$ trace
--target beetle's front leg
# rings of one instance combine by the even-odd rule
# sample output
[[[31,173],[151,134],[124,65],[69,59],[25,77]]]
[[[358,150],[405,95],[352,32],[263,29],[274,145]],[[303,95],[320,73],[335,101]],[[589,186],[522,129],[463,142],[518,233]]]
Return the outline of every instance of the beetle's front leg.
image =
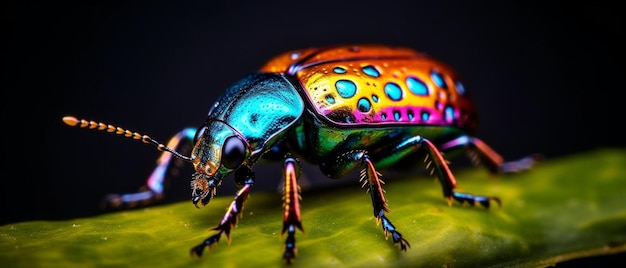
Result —
[[[299,201],[300,199],[300,190],[297,181],[300,175],[300,165],[296,158],[288,154],[285,158],[283,171],[284,181],[283,199],[284,203],[284,209],[283,226],[281,234],[287,233],[287,237],[285,243],[285,248],[283,258],[287,263],[291,263],[297,252],[295,236],[296,227],[297,228],[304,232],[301,221]]]
[[[367,190],[370,194],[373,207],[373,211],[379,225],[381,222],[386,239],[390,233],[394,244],[398,244],[401,250],[405,251],[411,245],[403,238],[401,233],[397,231],[395,227],[385,215],[389,210],[382,186],[384,183],[380,178],[381,175],[375,170],[374,166],[367,153],[361,150],[354,150],[339,156],[332,161],[327,163],[321,163],[322,170],[328,176],[332,178],[343,176],[357,168],[362,167],[361,174],[361,180],[363,183],[363,187],[368,186]]]
[[[192,248],[190,252],[192,255],[201,256],[205,247],[211,248],[214,245],[220,240],[222,234],[225,234],[230,243],[230,231],[237,222],[242,211],[244,203],[248,196],[250,188],[254,183],[254,173],[247,167],[240,167],[235,174],[235,180],[240,188],[236,194],[233,200],[228,208],[226,213],[218,226],[211,229],[219,232],[204,240],[202,243]]]
[[[102,209],[131,208],[137,206],[144,206],[155,202],[161,199],[164,195],[166,182],[168,171],[177,166],[172,166],[172,164],[182,160],[175,157],[169,152],[163,152],[157,161],[157,165],[156,167],[146,181],[146,185],[142,186],[138,192],[121,194],[109,194],[105,196],[101,203]],[[176,149],[180,147],[183,140],[193,140],[196,130],[197,129],[187,128],[180,131],[169,140],[166,146],[169,148]],[[184,149],[180,151],[185,151]]]

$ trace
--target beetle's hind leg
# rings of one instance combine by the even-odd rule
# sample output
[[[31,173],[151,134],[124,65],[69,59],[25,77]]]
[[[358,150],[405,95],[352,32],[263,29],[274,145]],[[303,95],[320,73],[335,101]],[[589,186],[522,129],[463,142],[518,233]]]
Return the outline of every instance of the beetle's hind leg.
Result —
[[[442,154],[432,142],[420,136],[414,136],[396,145],[389,147],[383,152],[379,152],[377,155],[387,156],[380,159],[376,159],[377,163],[384,163],[388,161],[393,161],[413,153],[422,148],[427,150],[428,163],[426,167],[436,174],[442,186],[443,194],[450,205],[454,199],[462,204],[466,203],[473,206],[477,203],[486,208],[490,207],[491,201],[501,204],[500,199],[496,197],[478,196],[467,193],[455,192],[456,182],[455,178]]]
[[[473,155],[473,161],[483,163],[491,173],[515,173],[527,170],[533,167],[537,162],[541,160],[542,156],[538,154],[534,154],[517,160],[505,162],[502,156],[501,156],[487,144],[478,138],[469,136],[460,136],[439,146],[444,152],[452,151],[463,148],[468,148]]]
[[[157,161],[157,166],[146,180],[146,184],[140,188],[138,192],[121,194],[109,194],[104,197],[101,203],[102,209],[111,209],[130,208],[138,206],[143,206],[151,204],[163,198],[166,188],[166,180],[170,174],[181,168],[183,161],[175,157],[170,152],[164,151]],[[187,144],[181,142],[187,140],[192,141],[197,129],[187,128],[180,131],[169,140],[166,146],[173,149],[177,149],[183,152],[191,149],[190,143],[188,144],[189,148],[180,148]]]
[[[477,196],[467,193],[461,193],[454,190],[456,186],[456,180],[449,167],[449,166],[440,151],[436,148],[434,144],[428,140],[417,136],[418,141],[424,145],[428,151],[428,155],[431,161],[427,163],[427,168],[432,168],[432,171],[436,172],[442,186],[444,197],[447,198],[449,204],[451,204],[453,199],[463,204],[467,203],[473,206],[477,203],[481,204],[484,208],[489,208],[492,200],[500,205],[502,204],[498,197]]]
[[[363,183],[363,187],[368,186],[367,190],[370,194],[373,207],[374,216],[377,218],[377,224],[381,224],[386,238],[391,234],[394,245],[399,245],[400,249],[405,251],[410,247],[409,243],[395,227],[385,214],[389,210],[382,186],[384,183],[380,178],[380,174],[375,170],[374,166],[367,153],[361,150],[356,150],[342,154],[336,158],[332,158],[333,161],[321,164],[322,170],[330,178],[340,177],[362,166],[361,175],[361,180]]]

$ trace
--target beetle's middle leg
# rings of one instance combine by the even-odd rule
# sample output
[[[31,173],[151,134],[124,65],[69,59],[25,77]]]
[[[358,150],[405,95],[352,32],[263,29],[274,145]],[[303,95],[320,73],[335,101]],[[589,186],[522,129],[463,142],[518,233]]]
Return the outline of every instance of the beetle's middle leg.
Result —
[[[408,241],[403,238],[401,233],[397,231],[395,227],[389,219],[385,216],[385,212],[389,212],[389,210],[382,186],[384,183],[380,178],[380,174],[376,171],[372,162],[366,151],[360,150],[355,150],[342,154],[328,162],[322,163],[321,167],[323,172],[329,177],[333,178],[340,177],[362,166],[361,175],[361,180],[364,186],[368,186],[367,190],[370,194],[374,212],[378,224],[382,223],[382,226],[386,239],[390,233],[394,244],[398,244],[401,250],[405,251],[410,245]]]
[[[173,156],[171,152],[164,151],[157,161],[157,166],[147,179],[146,184],[140,188],[138,192],[119,194],[109,194],[104,197],[100,205],[104,209],[131,208],[138,206],[143,206],[154,203],[162,198],[166,190],[166,183],[169,173],[178,173],[183,162],[179,159]],[[185,150],[189,150],[192,148],[180,148],[184,145],[191,145],[182,141],[192,141],[194,137],[196,130],[191,128],[185,128],[172,137],[168,142],[166,147],[174,149]]]

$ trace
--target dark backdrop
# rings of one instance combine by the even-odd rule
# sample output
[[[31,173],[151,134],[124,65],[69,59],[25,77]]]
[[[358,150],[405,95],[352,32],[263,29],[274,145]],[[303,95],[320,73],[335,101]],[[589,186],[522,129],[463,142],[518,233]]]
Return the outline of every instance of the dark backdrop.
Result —
[[[472,92],[481,117],[479,136],[509,160],[538,152],[551,159],[598,148],[624,146],[624,139],[617,127],[623,123],[624,55],[623,12],[617,6],[591,2],[561,5],[548,3],[488,1],[476,3],[469,1],[319,1],[231,1],[227,3],[162,1],[85,1],[81,4],[50,1],[46,4],[23,1],[2,3],[3,48],[2,53],[2,86],[3,165],[0,224],[28,220],[49,220],[81,217],[100,213],[98,202],[105,193],[135,190],[154,166],[158,153],[149,146],[109,134],[67,127],[61,123],[61,116],[68,114],[111,123],[150,135],[163,142],[182,127],[200,125],[218,93],[227,86],[260,67],[266,60],[283,51],[299,48],[342,43],[382,43],[411,47],[426,52],[456,68]],[[189,198],[188,178],[187,173],[173,183],[172,201]],[[280,179],[280,169],[271,169],[268,176],[257,176],[259,189],[274,188]],[[225,185],[221,195],[232,189],[232,185]],[[320,176],[313,168],[310,177]]]

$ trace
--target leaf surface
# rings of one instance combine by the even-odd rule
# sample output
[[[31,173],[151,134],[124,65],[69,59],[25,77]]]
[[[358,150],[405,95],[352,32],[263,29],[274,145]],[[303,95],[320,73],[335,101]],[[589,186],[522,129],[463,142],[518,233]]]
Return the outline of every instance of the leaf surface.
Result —
[[[626,189],[626,150],[607,149],[587,152],[558,159],[547,159],[532,170],[520,174],[492,177],[482,168],[456,170],[459,191],[500,197],[503,201],[503,207],[495,206],[488,210],[478,207],[461,206],[456,202],[450,207],[443,198],[439,184],[431,177],[410,175],[399,177],[384,177],[386,194],[391,210],[387,215],[412,246],[407,252],[402,252],[385,238],[372,213],[370,198],[358,184],[303,191],[301,205],[304,233],[296,233],[298,254],[293,267],[326,267],[338,265],[342,267],[526,267],[549,266],[566,260],[626,251],[626,208],[623,196]],[[232,197],[217,197],[205,208],[198,210],[189,202],[184,202],[61,221],[29,221],[0,226],[0,267],[148,267],[152,266],[187,267],[197,266],[226,267],[261,266],[269,267],[286,266],[281,260],[285,237],[281,237],[282,206],[280,193],[253,192],[247,202],[241,219],[233,231],[231,244],[224,238],[200,258],[190,256],[189,249],[215,232],[209,230],[220,221]]]

